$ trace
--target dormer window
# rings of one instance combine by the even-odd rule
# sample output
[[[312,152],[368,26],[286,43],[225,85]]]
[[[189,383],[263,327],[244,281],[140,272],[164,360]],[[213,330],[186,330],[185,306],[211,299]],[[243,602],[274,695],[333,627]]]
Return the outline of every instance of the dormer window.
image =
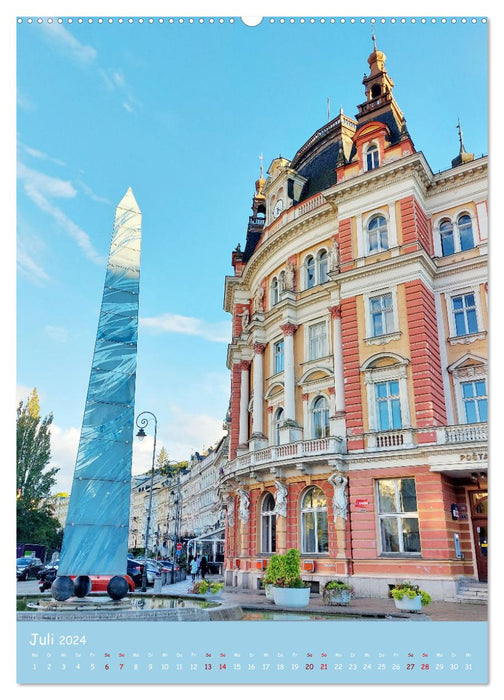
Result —
[[[372,145],[367,149],[366,154],[366,170],[369,171],[375,169],[379,167],[379,153],[377,145]]]

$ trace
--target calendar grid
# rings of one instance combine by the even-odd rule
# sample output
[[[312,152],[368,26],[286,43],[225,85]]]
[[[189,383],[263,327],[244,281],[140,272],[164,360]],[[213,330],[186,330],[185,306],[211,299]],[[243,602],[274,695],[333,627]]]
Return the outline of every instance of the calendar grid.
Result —
[[[189,683],[221,684],[232,683],[361,683],[420,683],[479,684],[487,682],[487,623],[361,623],[340,621],[317,626],[317,635],[307,635],[305,625],[291,622],[247,625],[247,634],[243,635],[243,623],[118,623],[113,625],[101,623],[22,623],[18,625],[18,683],[31,683]]]

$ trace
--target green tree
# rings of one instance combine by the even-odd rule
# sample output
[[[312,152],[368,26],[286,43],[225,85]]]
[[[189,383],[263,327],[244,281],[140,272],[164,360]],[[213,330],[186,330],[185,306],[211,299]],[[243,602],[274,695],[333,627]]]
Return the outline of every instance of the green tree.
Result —
[[[59,536],[60,525],[52,515],[50,506],[45,502],[56,482],[57,467],[48,468],[51,455],[50,444],[50,429],[53,419],[52,413],[41,419],[37,390],[33,389],[26,402],[20,402],[17,409],[17,474],[16,478],[17,496],[17,542],[28,541],[54,546]]]

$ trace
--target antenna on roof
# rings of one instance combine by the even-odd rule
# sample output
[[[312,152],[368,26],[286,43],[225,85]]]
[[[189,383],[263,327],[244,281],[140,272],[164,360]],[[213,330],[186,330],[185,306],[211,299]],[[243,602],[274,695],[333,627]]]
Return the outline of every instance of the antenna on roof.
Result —
[[[328,120],[329,122],[331,118],[330,113],[330,97],[327,97],[327,104],[328,116]]]

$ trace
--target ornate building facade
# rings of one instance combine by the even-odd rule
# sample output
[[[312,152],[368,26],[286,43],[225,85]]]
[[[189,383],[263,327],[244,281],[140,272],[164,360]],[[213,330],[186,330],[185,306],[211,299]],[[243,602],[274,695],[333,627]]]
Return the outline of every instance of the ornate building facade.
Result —
[[[392,583],[411,579],[425,587],[435,599],[453,599],[462,580],[486,581],[487,543],[487,158],[467,154],[459,127],[460,152],[448,169],[434,175],[422,152],[417,151],[395,98],[382,51],[375,44],[364,79],[365,97],[355,118],[341,114],[314,133],[290,161],[279,156],[257,182],[244,251],[238,246],[232,255],[233,275],[226,278],[224,307],[232,316],[232,336],[227,361],[231,376],[229,459],[218,485],[227,511],[225,572],[227,585],[258,588],[269,556],[295,546],[301,552],[304,579],[317,591],[330,578],[339,577],[351,581],[358,595],[386,596]]]

